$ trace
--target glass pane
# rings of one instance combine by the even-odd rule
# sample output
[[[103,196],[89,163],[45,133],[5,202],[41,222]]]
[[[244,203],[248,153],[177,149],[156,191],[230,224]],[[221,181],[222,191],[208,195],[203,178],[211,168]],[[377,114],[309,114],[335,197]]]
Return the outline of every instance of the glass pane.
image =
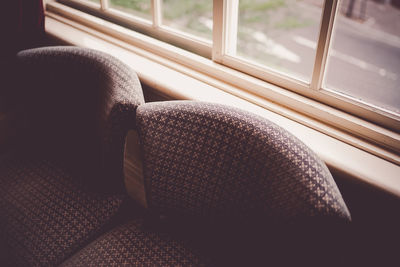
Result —
[[[137,16],[146,19],[151,20],[151,0],[109,0],[110,7],[117,9],[121,11],[129,13],[135,16]]]
[[[189,0],[163,0],[162,12],[163,16],[163,24],[176,29],[198,36],[208,39],[212,40],[212,30],[213,24],[212,20],[213,8],[213,0],[199,0],[195,1]]]
[[[369,103],[400,113],[400,5],[399,1],[378,1],[356,0],[342,0],[335,24],[333,38],[328,60],[327,71],[325,79],[325,87],[357,98]],[[393,6],[397,3],[398,7]]]
[[[274,70],[306,81],[310,81],[313,67],[322,11],[323,0],[239,0],[239,7],[237,45],[237,55],[246,59],[251,60],[266,66]]]

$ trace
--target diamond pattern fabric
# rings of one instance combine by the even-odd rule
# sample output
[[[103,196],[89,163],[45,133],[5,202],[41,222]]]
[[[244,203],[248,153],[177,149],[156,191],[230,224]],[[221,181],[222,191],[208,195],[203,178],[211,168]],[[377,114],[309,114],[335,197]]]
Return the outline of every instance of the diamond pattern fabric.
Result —
[[[10,155],[0,159],[0,233],[1,265],[14,266],[175,266],[253,266],[260,263],[307,262],[311,257],[314,263],[340,253],[336,249],[341,239],[335,235],[343,223],[351,220],[350,214],[326,165],[306,146],[290,133],[262,117],[234,108],[216,104],[188,101],[174,101],[143,104],[143,97],[137,77],[124,65],[111,57],[95,51],[69,47],[57,47],[25,51],[18,55],[19,66],[27,78],[21,82],[22,87],[16,94],[16,99],[21,98],[21,120],[26,124],[21,146]],[[128,198],[123,190],[122,165],[124,142],[127,130],[137,128],[143,159],[143,171],[148,209],[132,208],[129,215],[122,210]],[[42,72],[46,73],[47,80],[40,77]],[[332,222],[327,228],[325,222]]]
[[[211,264],[210,259],[201,253],[199,249],[195,247],[187,240],[181,239],[176,236],[163,232],[148,227],[143,217],[138,217],[130,222],[115,228],[97,239],[90,244],[64,263],[62,266],[205,266]]]
[[[146,193],[149,207],[166,216],[184,216],[215,219],[227,217],[245,217],[262,215],[276,221],[288,221],[298,218],[321,216],[350,220],[350,214],[332,177],[325,164],[303,143],[285,130],[265,119],[237,109],[215,104],[185,101],[171,101],[159,103],[149,103],[139,107],[137,113],[137,126],[141,140],[144,159],[144,173],[146,185]]]
[[[126,224],[113,229],[94,241],[65,262],[64,266],[267,266],[289,266],[296,265],[313,266],[328,261],[333,265],[340,263],[341,245],[340,226],[351,218],[337,187],[324,163],[300,141],[286,131],[265,119],[234,108],[214,104],[186,101],[171,101],[140,105],[137,111],[137,127],[142,147],[146,193],[149,209]],[[303,218],[312,218],[304,224]]]
[[[104,53],[77,47],[47,47],[27,50],[18,53],[16,60],[21,79],[9,100],[14,103],[16,112],[14,118],[19,126],[12,151],[0,155],[0,266],[54,266],[62,262],[126,215],[123,211],[129,200],[125,191],[123,175],[123,152],[127,131],[135,128],[136,108],[144,101],[140,83],[135,73],[127,66],[118,60]]]
[[[103,231],[116,215],[126,197],[122,194],[99,194],[81,185],[62,168],[47,160],[8,159],[2,162],[0,166],[0,220],[1,242],[5,244],[5,251],[1,251],[2,255],[7,257],[6,262],[2,262],[2,266],[54,266],[62,261]]]
[[[90,180],[91,176],[87,175],[88,183],[102,185],[107,191],[114,187],[123,188],[122,178],[115,181],[114,176],[122,177],[123,153],[125,138],[127,131],[135,127],[135,115],[136,107],[144,102],[142,90],[137,76],[129,67],[118,60],[104,53],[93,50],[74,47],[47,47],[22,51],[17,55],[18,67],[22,74],[19,89],[15,94],[16,101],[20,107],[20,121],[24,121],[27,126],[21,130],[24,150],[27,146],[34,150],[49,154],[67,164],[69,168],[76,173],[89,172],[99,170],[95,181]]]

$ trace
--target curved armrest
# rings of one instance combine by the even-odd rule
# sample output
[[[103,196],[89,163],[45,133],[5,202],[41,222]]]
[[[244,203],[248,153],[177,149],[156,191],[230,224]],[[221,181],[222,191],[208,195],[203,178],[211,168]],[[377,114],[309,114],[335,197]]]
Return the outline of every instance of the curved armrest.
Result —
[[[24,115],[30,123],[30,129],[28,139],[35,151],[39,150],[44,153],[48,153],[60,159],[75,171],[81,172],[90,181],[97,185],[113,186],[119,183],[115,181],[122,176],[123,152],[125,138],[128,130],[135,128],[136,108],[144,102],[142,89],[136,73],[126,65],[117,59],[107,54],[94,50],[75,47],[64,47],[46,47],[21,51],[17,56],[18,66],[21,71],[21,85],[17,95],[22,104],[24,111]]]

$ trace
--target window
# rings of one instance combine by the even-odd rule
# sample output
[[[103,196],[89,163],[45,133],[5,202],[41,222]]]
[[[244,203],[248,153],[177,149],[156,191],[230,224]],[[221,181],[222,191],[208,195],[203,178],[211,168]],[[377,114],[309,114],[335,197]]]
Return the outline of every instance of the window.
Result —
[[[212,38],[212,26],[213,28],[212,16],[213,0],[192,1],[172,0],[164,0],[162,3],[162,22],[167,26],[204,38],[211,40]]]
[[[103,8],[104,10],[108,9],[104,7],[108,7],[112,9],[116,9],[145,19],[151,20],[152,15],[151,14],[151,1],[149,0],[109,0],[108,2],[103,0]]]
[[[321,15],[322,11],[321,6],[323,0],[315,1],[318,6],[306,1],[290,0],[270,0],[266,1],[248,0],[240,0],[239,2],[236,52],[231,52],[231,56],[237,56],[250,61],[254,61],[268,68],[289,76],[294,77],[309,83],[311,79],[315,57],[316,47],[309,48],[302,45],[302,42],[317,42]]]
[[[384,4],[378,1],[360,1],[350,0],[341,2],[338,15],[336,17],[331,48],[329,51],[329,55],[326,75],[323,86],[328,89],[356,98],[362,101],[390,111],[400,115],[400,20],[400,8],[391,4]]]
[[[254,94],[282,104],[346,131],[355,132],[358,136],[390,149],[396,153],[400,152],[400,85],[400,25],[398,21],[400,10],[396,5],[396,1],[349,0],[245,0],[204,0],[198,1],[182,0],[57,0],[61,2],[156,38],[200,55],[226,67],[237,70],[300,95],[338,109],[338,119],[330,111],[316,112],[312,105],[293,104],[292,98],[284,103],[283,97],[276,97],[268,91],[253,90]],[[200,71],[219,78],[219,74],[208,71],[206,67],[200,67]],[[354,121],[348,123],[347,114],[354,115]],[[364,119],[365,123],[359,123],[358,118]],[[246,82],[242,82],[242,88],[246,87]]]

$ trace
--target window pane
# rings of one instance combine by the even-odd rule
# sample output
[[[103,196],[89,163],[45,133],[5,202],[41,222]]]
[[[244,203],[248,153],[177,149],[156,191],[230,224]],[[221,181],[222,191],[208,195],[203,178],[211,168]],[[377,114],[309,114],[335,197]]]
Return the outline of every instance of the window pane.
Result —
[[[109,0],[110,6],[111,7],[119,10],[125,12],[132,14],[132,15],[151,20],[151,0]]]
[[[276,71],[299,78],[306,81],[310,81],[313,67],[321,17],[323,0],[239,0],[239,7],[237,45],[237,55],[246,59],[251,60],[266,66]]]
[[[199,0],[195,1],[191,0],[163,0],[162,12],[163,16],[163,24],[176,29],[198,36],[208,39],[212,40],[212,30],[213,24],[212,20],[213,8],[213,0]]]
[[[334,33],[327,66],[327,73],[325,79],[325,87],[357,98],[369,103],[400,113],[400,10],[387,1],[342,0],[334,28]],[[400,1],[392,1],[394,5]]]

